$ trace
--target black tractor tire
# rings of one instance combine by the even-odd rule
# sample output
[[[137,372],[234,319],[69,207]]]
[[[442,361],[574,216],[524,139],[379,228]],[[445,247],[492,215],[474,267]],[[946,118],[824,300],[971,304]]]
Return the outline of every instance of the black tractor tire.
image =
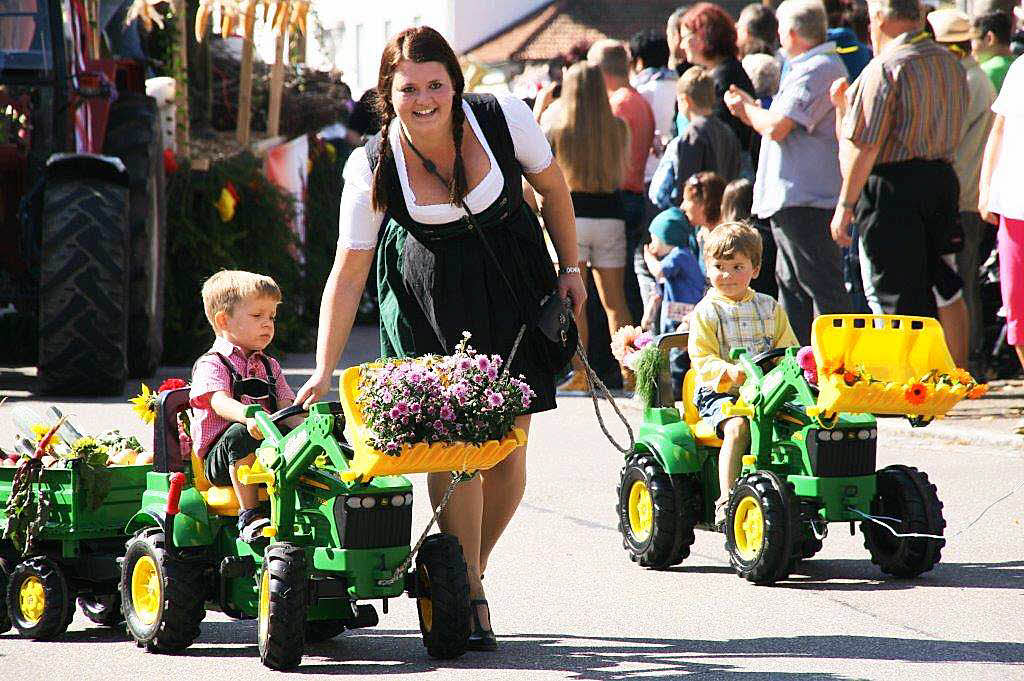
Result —
[[[129,540],[122,564],[119,594],[128,632],[137,643],[151,652],[167,653],[180,651],[189,647],[200,634],[200,624],[205,616],[203,567],[176,559],[166,551],[163,532],[146,530]]]
[[[739,480],[731,493],[726,514],[726,537],[725,546],[732,564],[738,575],[756,584],[767,585],[786,578],[793,564],[798,543],[801,539],[798,503],[790,487],[777,474],[766,471],[755,471]]]
[[[66,394],[121,395],[126,381],[128,305],[128,189],[107,179],[79,177],[48,180],[43,199],[42,248],[40,271],[38,380],[40,392]]]
[[[679,563],[689,555],[689,550],[694,541],[694,527],[697,521],[697,498],[693,496],[700,493],[680,475],[676,481],[667,474],[654,456],[641,452],[633,456],[622,469],[617,490],[618,501],[616,508],[619,530],[622,535],[624,547],[633,561],[644,567],[662,569]]]
[[[454,659],[463,655],[467,646],[470,623],[470,605],[467,568],[461,546],[457,538],[447,534],[435,534],[426,538],[416,557],[416,592],[418,617],[424,645],[430,657],[437,659]]]
[[[307,608],[308,576],[305,550],[301,547],[282,542],[267,547],[260,573],[257,626],[258,630],[258,647],[263,665],[275,670],[288,670],[297,667],[301,662],[303,655],[307,622]]]
[[[104,154],[121,158],[130,179],[129,200],[130,254],[128,376],[133,377],[149,377],[157,370],[163,350],[164,271],[166,252],[166,202],[162,131],[156,99],[140,94],[122,94],[111,107],[104,147]]]
[[[12,624],[22,636],[36,640],[53,640],[65,632],[70,622],[68,615],[69,601],[73,604],[73,597],[69,599],[69,587],[59,566],[48,557],[31,557],[17,564],[10,574],[7,589],[8,615]],[[42,601],[37,612],[25,612],[23,587],[33,591],[31,598],[35,601],[41,597]]]
[[[346,628],[344,620],[313,620],[306,622],[305,628],[305,641],[308,643],[320,643],[334,638],[344,632]]]
[[[90,594],[78,596],[77,604],[89,620],[102,626],[117,628],[124,624],[125,620],[121,607],[121,599],[120,594],[105,594],[97,595]]]
[[[876,494],[871,504],[871,515],[897,518],[900,522],[884,521],[899,533],[915,533],[942,535],[946,524],[942,514],[943,505],[938,497],[935,485],[930,483],[926,474],[912,467],[893,465],[877,472]],[[941,559],[941,550],[945,543],[945,539],[915,538],[898,538],[885,528],[871,521],[866,520],[861,523],[865,546],[871,554],[871,560],[885,573],[904,578],[915,577],[932,569]]]

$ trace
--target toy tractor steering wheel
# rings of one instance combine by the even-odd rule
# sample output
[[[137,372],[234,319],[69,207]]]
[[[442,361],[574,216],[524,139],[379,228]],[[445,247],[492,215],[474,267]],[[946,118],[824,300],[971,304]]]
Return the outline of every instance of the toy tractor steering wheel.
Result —
[[[295,415],[308,413],[308,409],[301,405],[293,405],[273,413],[269,416],[269,420],[276,425],[280,421]]]
[[[765,373],[773,368],[772,366],[765,367],[763,363],[785,356],[787,348],[777,348],[760,353],[752,357],[750,361],[761,369]]]

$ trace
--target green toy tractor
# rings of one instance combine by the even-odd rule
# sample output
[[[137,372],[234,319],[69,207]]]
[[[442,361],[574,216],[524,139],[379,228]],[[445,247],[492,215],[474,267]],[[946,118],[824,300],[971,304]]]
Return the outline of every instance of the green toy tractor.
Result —
[[[274,669],[290,669],[300,664],[305,643],[330,639],[347,629],[375,626],[379,619],[374,606],[360,601],[380,600],[386,614],[389,599],[405,595],[416,598],[424,643],[430,656],[451,659],[464,653],[469,630],[469,595],[465,561],[458,541],[451,535],[435,534],[425,539],[410,570],[413,493],[409,480],[399,475],[364,475],[352,469],[352,448],[346,443],[341,403],[313,404],[301,425],[283,435],[276,423],[306,411],[294,406],[270,415],[254,404],[247,409],[265,435],[254,465],[239,471],[242,482],[260,484],[261,499],[269,499],[271,526],[265,529],[263,545],[241,542],[236,526],[238,503],[232,488],[211,486],[193,452],[191,470],[186,470],[179,445],[178,414],[187,407],[187,388],[161,393],[155,429],[155,458],[140,512],[129,523],[130,538],[121,566],[120,592],[128,631],[138,644],[153,652],[173,652],[189,647],[197,637],[207,609],[217,609],[237,619],[258,619],[258,645],[263,664]]]
[[[819,552],[830,522],[859,523],[872,560],[885,574],[910,578],[930,570],[938,562],[944,545],[942,504],[926,474],[910,466],[894,465],[875,471],[878,428],[873,414],[905,414],[918,426],[942,415],[975,387],[968,374],[954,367],[937,321],[923,317],[836,315],[817,318],[812,333],[819,385],[810,384],[797,360],[797,348],[780,349],[752,357],[742,350],[732,351],[748,377],[729,413],[750,419],[751,445],[728,503],[724,529],[726,549],[736,573],[753,583],[770,584],[786,578],[798,562]],[[699,417],[694,405],[695,375],[692,369],[684,377],[681,413],[662,375],[620,476],[617,511],[624,546],[633,561],[647,568],[664,568],[681,563],[688,555],[697,529],[715,531],[713,501],[719,497],[718,469],[721,440]],[[686,347],[687,333],[661,335],[656,344],[659,352]]]

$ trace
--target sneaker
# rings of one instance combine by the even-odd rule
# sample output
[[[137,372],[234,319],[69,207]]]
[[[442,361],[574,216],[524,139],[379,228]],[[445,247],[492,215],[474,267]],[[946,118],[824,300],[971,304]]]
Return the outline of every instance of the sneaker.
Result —
[[[263,529],[270,526],[270,521],[254,509],[248,509],[240,512],[238,523],[239,533],[239,538],[243,541],[250,544],[264,539],[263,534]]]
[[[574,393],[581,393],[589,390],[589,383],[586,377],[584,370],[578,370],[572,372],[568,378],[564,382],[557,386],[556,391],[559,394]]]

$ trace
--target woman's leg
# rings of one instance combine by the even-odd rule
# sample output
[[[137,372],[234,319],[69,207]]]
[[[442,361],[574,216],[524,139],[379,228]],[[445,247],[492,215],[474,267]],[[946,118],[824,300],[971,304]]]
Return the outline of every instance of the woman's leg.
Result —
[[[490,553],[515,513],[523,497],[526,481],[526,445],[518,448],[501,462],[491,469],[480,473],[483,480],[483,503],[482,526],[480,536],[480,561],[481,572],[485,571]],[[518,416],[515,425],[529,434],[531,415]]]
[[[633,320],[628,309],[624,292],[624,268],[594,267],[595,284],[608,319],[609,333],[613,335],[616,331],[624,326],[631,325]]]
[[[470,598],[483,598],[483,591],[480,579],[480,549],[482,510],[483,506],[482,483],[479,475],[470,481],[460,484],[452,495],[446,508],[439,518],[439,525],[441,530],[457,537],[461,545],[467,565],[470,593]],[[450,473],[428,473],[428,489],[433,509],[439,504],[450,482]]]

